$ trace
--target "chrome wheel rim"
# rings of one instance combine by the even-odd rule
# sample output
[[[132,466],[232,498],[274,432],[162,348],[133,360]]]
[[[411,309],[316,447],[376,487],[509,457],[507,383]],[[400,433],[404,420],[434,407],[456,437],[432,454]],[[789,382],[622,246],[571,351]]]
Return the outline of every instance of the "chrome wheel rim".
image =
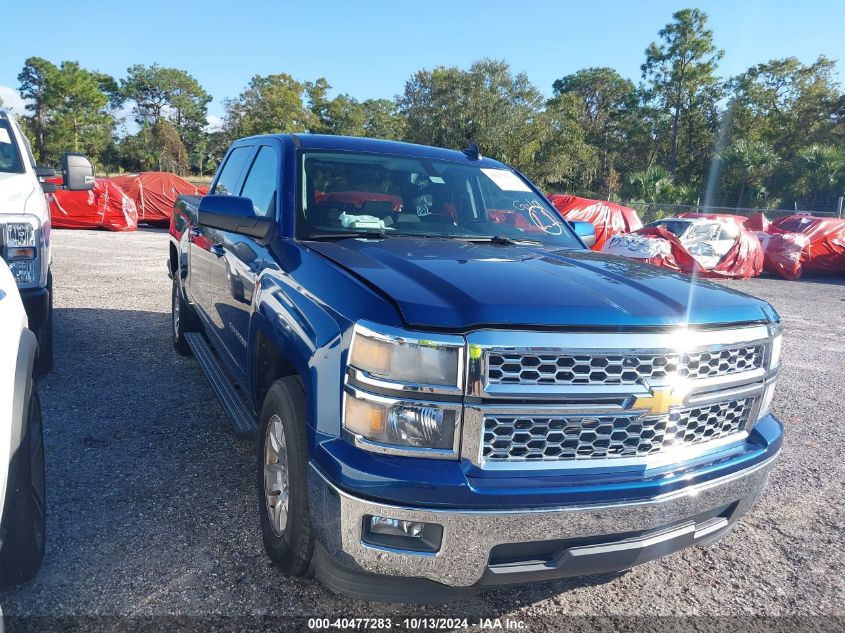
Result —
[[[266,512],[271,526],[276,536],[281,537],[284,533],[288,521],[289,501],[289,489],[286,441],[282,421],[277,415],[273,415],[267,425],[265,433],[265,441],[263,474]]]

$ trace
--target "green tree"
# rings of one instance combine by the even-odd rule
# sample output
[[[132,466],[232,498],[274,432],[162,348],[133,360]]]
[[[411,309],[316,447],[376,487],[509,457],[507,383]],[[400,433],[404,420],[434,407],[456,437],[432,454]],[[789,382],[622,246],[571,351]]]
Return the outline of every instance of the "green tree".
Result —
[[[793,162],[792,176],[793,183],[792,189],[800,204],[803,208],[813,210],[828,210],[833,208],[839,196],[845,195],[845,151],[839,147],[813,145],[799,151]]]
[[[568,94],[576,96],[579,101],[577,121],[584,130],[586,142],[597,149],[600,163],[597,178],[589,187],[609,197],[619,192],[619,170],[629,166],[621,154],[641,129],[635,122],[638,116],[638,96],[636,88],[631,81],[623,78],[612,68],[587,68],[554,81],[553,89],[556,96]]]
[[[584,145],[583,134],[576,131],[569,100],[565,107],[547,106],[545,99],[524,73],[513,74],[508,64],[502,60],[482,59],[466,70],[442,67],[419,71],[406,82],[404,94],[397,98],[400,112],[405,121],[405,141],[462,149],[472,142],[477,142],[484,153],[516,167],[542,184],[559,183],[571,177],[573,157],[580,155]],[[561,144],[563,138],[571,139],[572,145],[568,147]]]
[[[649,203],[670,202],[669,198],[674,195],[674,185],[670,171],[660,166],[655,166],[645,170],[633,172],[627,176],[624,188],[624,194],[628,200],[645,202]]]
[[[40,161],[55,164],[63,151],[74,151],[86,153],[96,162],[111,143],[115,124],[111,109],[112,101],[103,88],[115,84],[111,78],[101,73],[82,68],[78,62],[66,61],[57,66],[46,60],[34,57],[26,60],[24,67],[19,76],[21,96],[29,101],[26,106],[29,113],[25,122],[35,140],[35,151]]]
[[[720,157],[721,162],[722,188],[724,195],[739,208],[747,204],[754,205],[767,203],[768,191],[765,185],[773,173],[778,160],[774,151],[765,142],[739,139],[722,153]]]
[[[18,77],[20,84],[20,95],[27,101],[25,109],[32,114],[28,115],[29,125],[34,137],[34,150],[39,160],[46,160],[46,138],[50,107],[48,90],[52,79],[58,71],[57,67],[47,60],[39,57],[30,57],[25,62],[22,70]]]
[[[162,148],[162,155],[155,162],[177,164],[180,174],[187,170],[188,156],[195,155],[204,139],[204,130],[207,124],[207,107],[212,98],[194,77],[184,70],[154,65],[149,66],[135,65],[128,68],[127,77],[120,82],[120,95],[133,104],[133,113],[138,124],[149,131],[147,138],[156,138],[167,141]],[[179,140],[178,147],[173,136],[174,130]]]
[[[227,131],[234,137],[258,134],[309,131],[315,122],[315,115],[305,103],[308,85],[298,81],[285,73],[264,76],[254,75],[245,91],[236,99],[225,101]]]
[[[813,64],[803,65],[795,57],[772,60],[755,66],[729,81],[731,96],[727,112],[731,137],[766,142],[782,159],[791,160],[799,149],[813,143],[824,143],[830,140],[838,119],[843,119],[840,110],[840,90],[834,79],[835,62],[821,55]]]
[[[364,112],[365,120],[365,135],[369,137],[396,140],[403,138],[405,131],[405,122],[400,112],[396,102],[388,99],[367,99],[361,103]]]
[[[653,42],[645,51],[646,59],[641,69],[645,87],[644,98],[658,115],[658,120],[668,121],[668,131],[663,124],[656,127],[656,132],[668,146],[668,165],[675,176],[679,175],[679,164],[700,166],[706,163],[698,151],[701,147],[708,148],[715,132],[713,117],[719,96],[718,83],[715,72],[723,51],[714,47],[712,31],[707,28],[707,14],[697,9],[684,9],[673,14],[673,20],[659,31],[660,42]],[[688,173],[682,174],[688,178],[698,174]]]

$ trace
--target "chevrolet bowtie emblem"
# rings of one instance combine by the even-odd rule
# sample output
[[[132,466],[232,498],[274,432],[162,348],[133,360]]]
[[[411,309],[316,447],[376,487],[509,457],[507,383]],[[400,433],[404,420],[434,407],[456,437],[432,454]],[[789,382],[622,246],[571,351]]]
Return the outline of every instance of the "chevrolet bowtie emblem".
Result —
[[[659,387],[655,388],[650,388],[650,395],[637,397],[631,407],[631,409],[640,410],[645,410],[651,415],[660,415],[667,414],[671,408],[683,404],[686,394],[683,390],[675,390],[671,387]]]

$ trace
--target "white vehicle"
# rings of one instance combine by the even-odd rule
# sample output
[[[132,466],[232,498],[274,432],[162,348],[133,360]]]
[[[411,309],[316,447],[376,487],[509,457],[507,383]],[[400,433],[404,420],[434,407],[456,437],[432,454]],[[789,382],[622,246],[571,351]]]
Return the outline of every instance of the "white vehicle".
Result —
[[[29,143],[13,115],[0,109],[0,258],[6,261],[18,287],[29,321],[29,326],[39,340],[38,373],[43,374],[51,370],[53,359],[53,339],[51,251],[49,206],[44,194],[57,190],[57,185],[41,181],[57,175],[56,170],[36,165]],[[77,154],[64,154],[62,158],[62,173],[65,188],[73,190],[91,190],[94,184],[93,168],[86,158]]]
[[[27,328],[27,317],[14,278],[5,264],[0,260],[0,587],[26,581],[37,573],[45,554],[46,518],[43,431],[40,406],[34,382],[37,348],[36,336]]]
[[[667,218],[648,223],[645,228],[660,227],[675,235],[701,267],[708,270],[713,269],[731,249],[739,238],[740,228],[731,222],[700,218]],[[670,243],[658,237],[630,234],[615,237],[607,242],[601,250],[610,254],[626,256],[630,258],[649,259],[670,253]]]

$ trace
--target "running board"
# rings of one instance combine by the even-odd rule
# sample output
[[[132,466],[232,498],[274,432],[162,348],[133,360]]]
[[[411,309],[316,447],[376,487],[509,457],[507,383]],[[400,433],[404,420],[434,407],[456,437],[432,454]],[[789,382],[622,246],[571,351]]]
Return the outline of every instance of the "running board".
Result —
[[[236,434],[241,437],[255,437],[258,431],[256,420],[230,380],[203,336],[197,332],[189,332],[184,335],[186,341],[219,400]]]

